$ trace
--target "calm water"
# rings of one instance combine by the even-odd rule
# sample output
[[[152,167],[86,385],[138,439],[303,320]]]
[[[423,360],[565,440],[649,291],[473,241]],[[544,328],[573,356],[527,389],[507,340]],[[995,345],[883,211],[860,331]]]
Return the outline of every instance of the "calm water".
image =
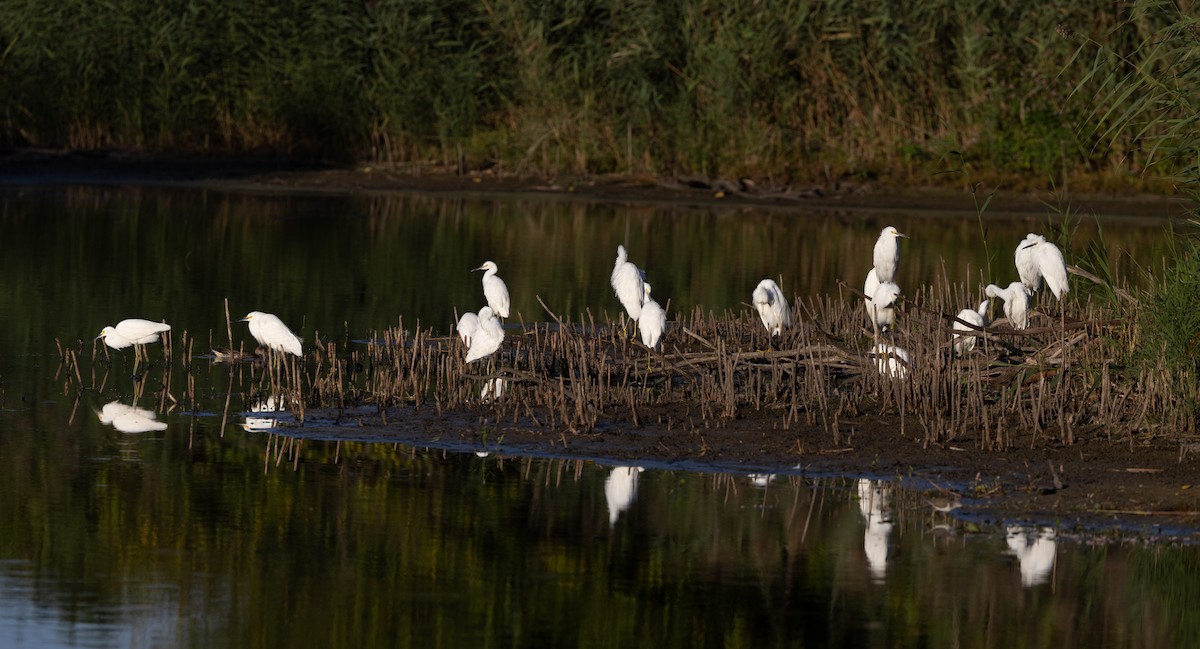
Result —
[[[43,187],[0,189],[0,455],[0,646],[446,647],[591,646],[1164,647],[1200,644],[1200,553],[1195,546],[1099,540],[1073,530],[945,516],[902,485],[843,477],[682,472],[668,467],[621,467],[602,462],[520,458],[355,441],[290,440],[270,433],[263,413],[250,413],[242,380],[198,357],[190,371],[205,407],[196,415],[174,409],[133,382],[131,353],[91,365],[91,338],[125,316],[164,319],[196,339],[196,355],[225,340],[224,298],[237,317],[252,309],[276,312],[305,338],[357,339],[402,320],[449,330],[455,311],[481,306],[478,264],[493,258],[513,293],[513,311],[527,321],[547,318],[535,295],[560,314],[605,316],[618,308],[607,284],[617,244],[624,242],[670,310],[742,310],[759,278],[780,277],[789,294],[837,292],[839,278],[860,287],[877,230],[890,223],[909,234],[899,282],[976,281],[989,262],[977,219],[896,212],[885,214],[603,206],[543,200],[248,195],[188,190]],[[1157,263],[1166,249],[1163,223],[1105,222],[1104,254],[1120,275]],[[1008,269],[1014,244],[1043,221],[988,218],[985,223],[998,267]],[[57,344],[84,350],[84,377],[65,377]],[[1074,235],[1076,254],[1097,238],[1095,223],[1083,222]],[[244,325],[235,323],[235,342],[249,341]],[[172,380],[186,380],[178,357]],[[230,389],[232,416],[221,416]]]

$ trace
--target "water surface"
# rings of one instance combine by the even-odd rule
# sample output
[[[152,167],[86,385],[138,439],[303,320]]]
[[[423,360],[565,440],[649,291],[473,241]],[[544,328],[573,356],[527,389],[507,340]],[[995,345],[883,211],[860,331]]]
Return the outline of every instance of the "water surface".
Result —
[[[449,331],[456,311],[481,306],[479,263],[495,259],[513,295],[514,321],[547,319],[537,296],[558,313],[603,319],[619,309],[607,283],[617,243],[625,243],[671,312],[743,310],[758,279],[776,276],[790,295],[837,293],[840,280],[859,287],[879,228],[891,223],[907,234],[899,283],[1012,281],[1011,250],[1040,220],[983,219],[987,245],[975,214],[936,218],[923,214],[599,205],[526,199],[269,195],[177,189],[57,187],[0,190],[0,450],[0,646],[421,646],[1184,646],[1199,643],[1200,553],[1192,546],[1095,537],[1040,521],[986,521],[934,512],[922,492],[857,477],[808,476],[782,466],[775,476],[628,467],[600,461],[524,458],[416,448],[382,442],[301,440],[273,434],[270,411],[252,412],[248,378],[196,357],[186,370],[179,351],[170,372],[174,387],[196,380],[200,412],[183,412],[157,391],[162,361],[136,384],[130,352],[92,360],[92,337],[124,317],[163,319],[195,339],[194,356],[227,344],[224,300],[237,318],[252,308],[277,313],[306,339],[357,340],[400,322]],[[1117,274],[1138,282],[1137,268],[1156,265],[1167,246],[1161,222],[1103,222],[1104,255]],[[1072,255],[1083,258],[1099,227],[1086,219],[1074,228]],[[58,349],[76,350],[85,376],[67,377]],[[244,324],[234,323],[234,345],[249,341]]]

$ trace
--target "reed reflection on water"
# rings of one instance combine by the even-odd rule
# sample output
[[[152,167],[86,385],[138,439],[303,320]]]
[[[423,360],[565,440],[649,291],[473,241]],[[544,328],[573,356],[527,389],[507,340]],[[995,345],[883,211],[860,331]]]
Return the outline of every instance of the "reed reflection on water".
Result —
[[[308,342],[322,336],[349,342],[401,320],[452,330],[456,305],[480,305],[477,264],[493,258],[505,269],[515,319],[545,320],[538,296],[558,311],[613,319],[620,308],[607,285],[616,243],[628,245],[674,313],[685,309],[749,310],[750,292],[762,277],[780,277],[788,295],[838,291],[838,279],[857,287],[880,226],[893,223],[908,235],[901,281],[973,277],[988,263],[976,221],[897,213],[884,215],[700,210],[535,201],[444,200],[415,196],[345,198],[236,195],[188,190],[52,189],[0,192],[0,277],[1,454],[10,468],[0,473],[0,645],[32,639],[40,646],[183,645],[203,646],[756,645],[912,646],[1021,645],[1183,646],[1198,635],[1195,548],[1076,543],[1070,530],[1004,530],[935,510],[919,495],[890,482],[776,474],[704,474],[579,461],[450,453],[347,438],[328,441],[295,437],[288,403],[247,400],[242,366],[218,366],[199,356],[227,342],[223,301],[240,314],[257,307],[277,312]],[[131,385],[132,357],[114,354],[111,365],[82,363],[94,376],[65,382],[55,362],[56,338],[67,344],[94,335],[97,326],[134,313],[173,323],[177,355],[188,355],[203,409],[181,413],[150,386],[182,380],[156,361]],[[1114,223],[1105,240],[1120,274],[1152,261],[1165,245],[1161,228]],[[1031,224],[993,221],[987,237],[1004,256]],[[121,413],[136,414],[142,432],[120,432]]]

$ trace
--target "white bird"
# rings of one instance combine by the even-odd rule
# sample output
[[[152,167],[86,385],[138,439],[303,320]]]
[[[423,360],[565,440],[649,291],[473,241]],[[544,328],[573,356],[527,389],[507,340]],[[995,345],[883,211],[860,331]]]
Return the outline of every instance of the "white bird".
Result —
[[[619,245],[617,251],[617,258],[610,278],[610,282],[619,300],[632,320],[636,322],[640,318],[644,296],[644,272],[627,259],[627,252],[623,245]]]
[[[170,325],[160,322],[155,322],[143,319],[133,318],[119,321],[116,326],[104,326],[97,339],[103,338],[106,345],[114,349],[123,349],[131,346],[140,346],[158,341],[161,333],[172,330]]]
[[[482,284],[485,297],[494,314],[502,318],[508,318],[510,311],[510,301],[508,289],[504,281],[496,275],[498,268],[495,262],[489,260],[471,272],[482,270],[485,271],[482,280]]]
[[[493,379],[485,380],[480,396],[480,401],[484,403],[488,403],[494,400],[497,401],[501,399],[506,389],[506,380],[498,377]]]
[[[983,300],[975,310],[965,309],[957,313],[957,319],[967,322],[981,328],[987,325],[987,311],[989,304],[989,300]],[[952,339],[955,353],[961,355],[972,350],[976,346],[977,340],[976,336],[953,334]],[[955,331],[970,331],[969,327],[956,320],[951,326]]]
[[[880,283],[876,269],[873,266],[869,271],[866,277],[863,290],[865,298],[865,303],[869,310],[871,304],[871,300]]]
[[[480,309],[478,316],[480,323],[479,329],[474,334],[465,359],[467,363],[484,358],[494,353],[499,349],[504,338],[504,330],[490,305]]]
[[[895,305],[901,294],[899,286],[891,282],[882,282],[872,296],[871,304],[868,308],[877,331],[881,331],[893,327],[895,320]]]
[[[759,314],[764,326],[772,336],[779,335],[783,327],[791,327],[791,316],[790,307],[782,291],[776,282],[770,279],[763,279],[752,293],[752,301]]]
[[[651,284],[643,283],[645,297],[639,322],[639,329],[642,341],[648,347],[652,349],[656,348],[665,329],[666,323],[665,311],[651,296]]]
[[[167,429],[167,423],[156,421],[156,413],[150,410],[124,404],[119,401],[113,401],[104,405],[97,415],[101,423],[111,425],[117,430],[124,433],[138,433],[160,431]]]
[[[882,343],[878,343],[870,352],[876,359],[877,368],[880,372],[894,378],[904,380],[908,367],[911,363],[909,354],[905,349]]]
[[[907,238],[907,235],[900,233],[894,226],[887,226],[882,231],[874,246],[873,253],[873,261],[878,280],[885,283],[893,281],[900,258],[900,251],[897,238],[903,237]]]
[[[299,357],[303,356],[301,339],[292,332],[275,314],[253,311],[240,320],[248,323],[249,332],[259,344],[273,350],[290,353]]]
[[[1004,300],[1003,310],[1012,327],[1019,330],[1026,329],[1029,324],[1029,308],[1031,297],[1027,288],[1019,281],[1013,281],[1006,289],[990,283],[985,289],[985,294],[991,297],[998,297]]]
[[[610,526],[615,525],[621,513],[629,507],[636,498],[639,475],[644,469],[640,467],[627,467],[623,466],[614,468],[605,482],[605,492],[606,502],[609,510]]]
[[[468,311],[461,316],[457,324],[456,330],[464,344],[469,348],[473,337],[481,325],[481,321],[476,313]]]
[[[1043,279],[1052,293],[1060,300],[1069,290],[1066,266],[1061,250],[1055,245],[1047,241],[1044,236],[1031,233],[1017,246],[1014,255],[1015,264],[1022,282],[1030,291],[1040,290]]]

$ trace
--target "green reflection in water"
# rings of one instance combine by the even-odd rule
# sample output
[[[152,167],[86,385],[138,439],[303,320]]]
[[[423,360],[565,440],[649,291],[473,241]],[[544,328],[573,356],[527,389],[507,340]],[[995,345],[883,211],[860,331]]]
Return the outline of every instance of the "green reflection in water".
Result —
[[[900,273],[901,285],[976,275],[985,262],[975,217],[933,218],[916,213],[866,214],[774,210],[713,211],[666,205],[633,207],[533,200],[247,195],[196,191],[41,188],[0,192],[0,379],[0,457],[0,562],[18,562],[34,575],[31,596],[68,627],[84,623],[145,624],[171,644],[202,646],[862,646],[1181,646],[1197,639],[1197,552],[1191,549],[1060,544],[1048,584],[1027,588],[1001,534],[944,540],[930,536],[926,511],[898,495],[883,582],[874,581],[864,544],[866,527],[852,484],[779,479],[763,492],[744,478],[651,471],[639,475],[637,497],[612,526],[604,487],[612,469],[584,462],[479,459],[363,443],[292,442],[220,427],[216,418],[166,414],[167,431],[127,436],[101,424],[90,411],[113,399],[129,400],[129,356],[116,355],[107,386],[76,399],[57,372],[56,337],[69,345],[124,317],[163,318],[207,343],[225,344],[222,299],[229,297],[234,318],[253,308],[276,312],[305,337],[361,338],[402,318],[449,331],[455,307],[475,309],[483,302],[475,267],[486,258],[497,261],[523,319],[545,320],[535,294],[560,313],[610,316],[620,309],[607,284],[617,242],[624,242],[672,310],[742,310],[759,278],[782,275],[785,291],[805,295],[836,291],[839,278],[858,287],[879,229],[891,223],[910,235]],[[1120,274],[1156,261],[1165,245],[1160,223],[1105,225],[1111,256]],[[988,224],[1001,262],[1032,224],[994,220]],[[227,376],[200,361],[194,373],[220,412]],[[235,340],[248,341],[243,324],[235,326]]]

